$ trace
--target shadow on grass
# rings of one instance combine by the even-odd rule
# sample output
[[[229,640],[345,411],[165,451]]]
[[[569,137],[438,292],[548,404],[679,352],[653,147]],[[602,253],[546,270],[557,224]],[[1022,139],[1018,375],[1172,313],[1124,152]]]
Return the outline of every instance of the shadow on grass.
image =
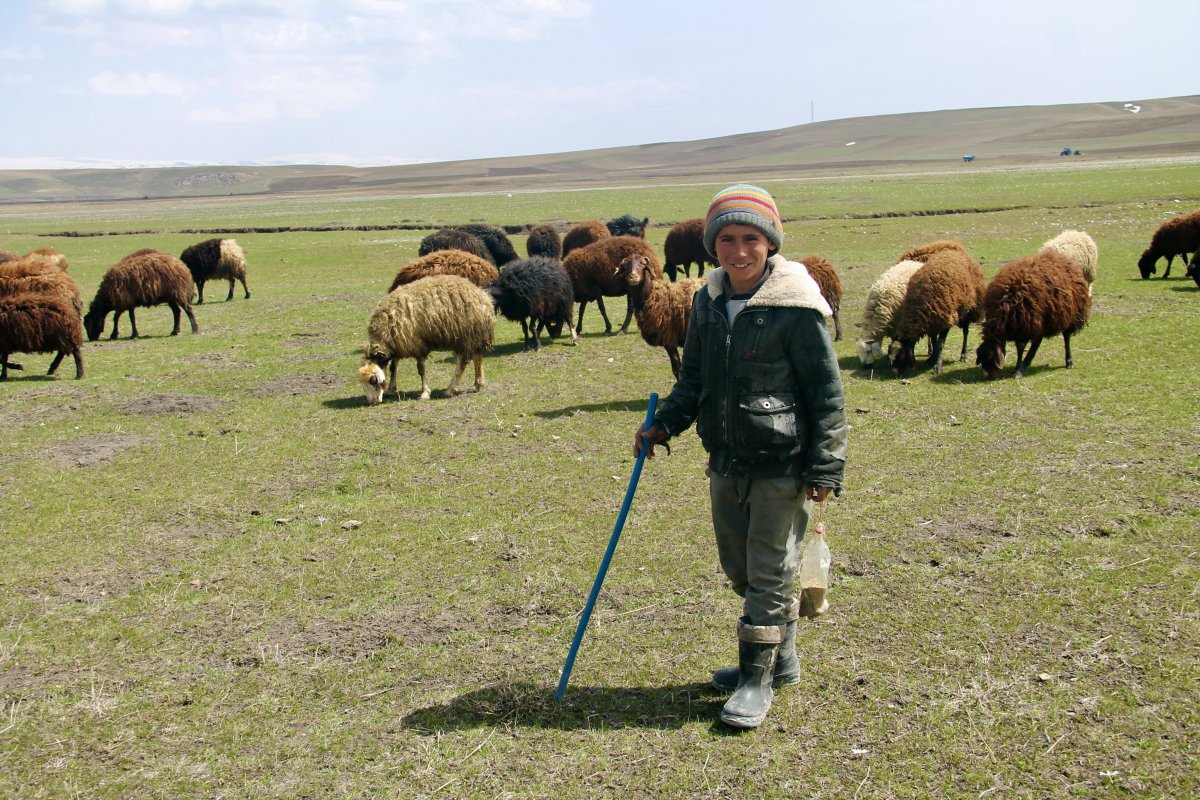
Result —
[[[554,409],[534,412],[537,417],[552,419],[570,415],[578,411],[587,412],[620,411],[640,411],[644,413],[647,407],[648,401],[648,397],[633,400],[615,401],[570,406],[559,409]]]
[[[569,687],[562,702],[555,699],[554,689],[541,685],[517,683],[488,686],[462,695],[447,703],[416,710],[403,717],[401,723],[406,728],[429,734],[501,724],[562,730],[592,730],[640,728],[672,730],[694,722],[712,722],[714,733],[737,733],[719,722],[719,713],[727,697],[705,684],[689,684],[655,687]]]

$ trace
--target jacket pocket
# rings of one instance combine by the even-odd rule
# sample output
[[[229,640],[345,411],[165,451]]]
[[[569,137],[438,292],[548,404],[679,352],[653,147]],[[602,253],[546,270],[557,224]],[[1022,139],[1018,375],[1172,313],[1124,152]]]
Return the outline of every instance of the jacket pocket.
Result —
[[[764,457],[781,457],[797,445],[796,412],[795,396],[789,393],[747,393],[739,396],[738,433],[738,449],[746,456]]]

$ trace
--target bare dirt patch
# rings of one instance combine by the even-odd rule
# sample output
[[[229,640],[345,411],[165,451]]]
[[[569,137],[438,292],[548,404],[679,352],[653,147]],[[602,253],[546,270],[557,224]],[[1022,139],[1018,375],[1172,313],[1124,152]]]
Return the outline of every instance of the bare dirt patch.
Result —
[[[101,434],[81,437],[61,442],[43,450],[40,455],[46,461],[64,468],[99,466],[112,460],[123,451],[147,443],[145,437],[133,434]]]
[[[127,413],[145,415],[202,413],[217,410],[221,402],[211,397],[179,394],[157,394],[141,396],[123,404],[119,407]]]
[[[344,376],[328,374],[303,374],[279,378],[262,385],[254,392],[258,396],[308,396],[321,394],[329,391],[334,388],[343,386],[346,380]]]

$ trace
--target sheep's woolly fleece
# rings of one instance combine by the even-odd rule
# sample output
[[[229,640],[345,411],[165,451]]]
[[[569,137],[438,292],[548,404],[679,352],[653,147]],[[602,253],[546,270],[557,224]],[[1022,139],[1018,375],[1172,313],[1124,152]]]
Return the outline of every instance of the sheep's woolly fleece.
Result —
[[[923,266],[922,262],[914,260],[903,260],[886,270],[873,284],[868,291],[862,323],[863,337],[857,343],[860,359],[865,366],[869,366],[883,355],[881,344],[885,338],[893,335],[893,324],[896,312],[903,302],[910,279]]]
[[[802,264],[788,260],[777,254],[768,259],[772,274],[748,302],[746,307],[765,307],[810,308],[819,311],[824,318],[832,317],[832,309],[821,293],[819,286]],[[710,298],[715,299],[723,293],[725,271],[722,266],[710,271],[706,279]]]
[[[1086,232],[1074,230],[1066,230],[1044,243],[1041,249],[1050,248],[1059,252],[1071,259],[1081,270],[1089,286],[1089,292],[1096,279],[1098,264],[1098,249],[1096,243]]]

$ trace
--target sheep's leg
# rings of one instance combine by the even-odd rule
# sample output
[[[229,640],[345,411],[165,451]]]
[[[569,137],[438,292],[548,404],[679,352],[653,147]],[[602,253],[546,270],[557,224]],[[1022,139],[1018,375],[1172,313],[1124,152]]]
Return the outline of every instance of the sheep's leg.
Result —
[[[244,291],[244,299],[249,299],[251,295],[245,277],[239,278]]]
[[[172,312],[173,318],[173,328],[171,334],[173,336],[180,334],[181,312],[180,306],[174,302],[169,302],[169,306]]]
[[[677,347],[665,347],[670,361],[673,374],[676,379],[678,379],[681,367],[681,359]]]
[[[132,331],[130,337],[132,339],[140,338],[136,325],[135,313],[134,308],[129,308],[128,314]]]
[[[1025,358],[1019,361],[1015,375],[1018,376],[1023,376],[1030,366],[1042,341],[1041,336],[1034,339],[1030,345],[1030,348]]]
[[[596,297],[596,304],[605,324],[605,331],[606,335],[612,334],[612,326],[604,305],[602,297]]]
[[[66,354],[66,350],[59,350],[52,361],[48,370],[47,375],[52,375],[55,373]]]
[[[0,354],[0,358],[3,362],[4,374],[7,375],[7,370],[11,369],[14,370],[23,370],[23,365],[19,363],[8,360],[10,354]]]
[[[456,354],[456,368],[455,373],[446,392],[448,396],[452,397],[459,393],[458,385],[465,371],[469,356],[460,354]]]
[[[627,333],[629,326],[634,314],[632,298],[627,296],[627,311],[625,319],[620,328],[620,332],[623,334]]]
[[[426,379],[426,360],[422,357],[417,357],[417,369],[421,385],[418,399],[425,400],[430,398],[430,388]]]
[[[536,327],[534,318],[530,318],[530,325],[534,346],[535,352],[540,351],[541,347],[540,342],[540,335],[546,326],[545,319],[540,319],[536,320]]]
[[[114,312],[113,329],[109,340],[116,340],[118,337],[118,326],[120,317],[123,312],[118,310]]]
[[[192,333],[194,334],[199,332],[198,325],[192,309],[189,304],[183,304],[183,310],[190,322]]]
[[[968,334],[969,324],[964,324],[960,326],[963,334],[962,346],[959,358],[959,362],[965,362],[968,358]]]
[[[579,306],[578,319],[575,329],[577,334],[582,334],[582,321],[587,301],[582,301]]]
[[[392,388],[398,400],[399,398],[399,391],[396,382],[397,359],[394,358],[389,360],[389,374]]]
[[[942,363],[942,355],[945,341],[948,335],[948,329],[934,336],[934,354],[932,358],[933,365],[933,370],[935,374],[941,374],[943,366]]]
[[[197,304],[204,304],[203,292],[205,280],[200,280],[196,281],[196,285],[198,294]]]
[[[485,385],[483,359],[482,353],[476,353],[473,357],[475,368],[475,388],[477,392],[482,390]]]
[[[835,312],[832,318],[833,318],[835,333],[834,342],[842,340],[842,334],[841,330],[839,317],[837,312]]]
[[[84,378],[84,369],[82,355],[80,348],[76,347],[72,353],[76,368],[76,374],[75,379],[78,380]]]
[[[1063,333],[1065,353],[1065,364],[1068,369],[1073,368],[1073,360],[1070,347],[1070,333],[1065,332]]]
[[[0,381],[7,380],[9,365],[7,353],[0,353]]]
[[[521,325],[522,327],[524,350],[530,350],[530,338],[529,331],[530,325],[528,325],[524,316],[521,320]],[[536,340],[536,329],[534,333]],[[532,322],[531,318],[530,322]]]
[[[1162,278],[1165,279],[1169,276],[1174,256],[1174,253],[1166,256],[1166,267]]]

